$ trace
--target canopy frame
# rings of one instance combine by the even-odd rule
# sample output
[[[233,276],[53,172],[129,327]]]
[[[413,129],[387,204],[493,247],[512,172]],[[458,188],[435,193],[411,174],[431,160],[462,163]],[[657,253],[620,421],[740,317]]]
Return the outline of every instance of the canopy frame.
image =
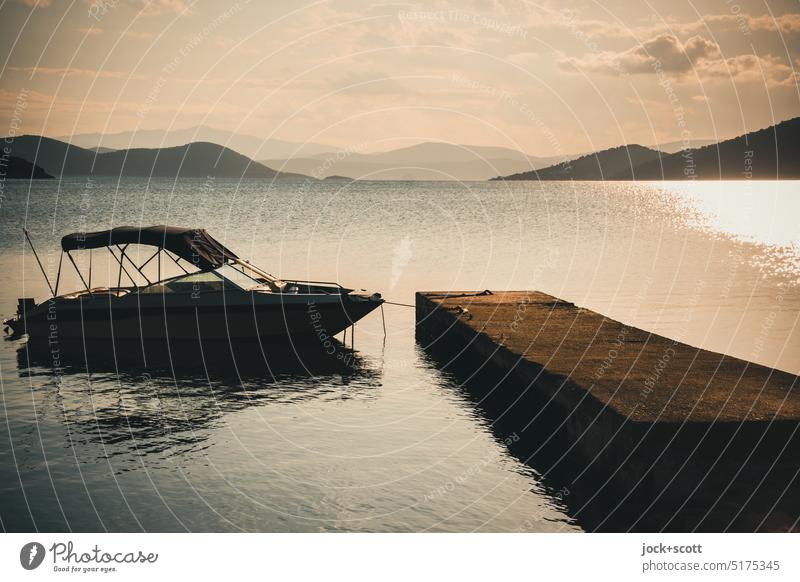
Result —
[[[241,259],[201,229],[189,229],[168,226],[134,227],[123,226],[104,231],[89,233],[72,233],[61,238],[62,254],[66,253],[87,291],[91,296],[92,258],[92,249],[106,247],[119,266],[116,289],[122,289],[122,274],[124,273],[135,288],[141,287],[125,266],[126,258],[140,276],[147,282],[147,286],[160,282],[162,278],[161,254],[166,254],[186,275],[191,273],[182,263],[186,262],[198,272],[215,270],[226,264],[235,264],[253,271],[274,290],[281,290],[285,284],[282,280],[268,273],[246,260]],[[131,243],[156,247],[156,251],[139,266],[126,252]],[[88,283],[70,252],[74,250],[90,250]],[[152,282],[143,270],[153,259],[157,260],[158,279]],[[58,281],[60,277],[60,262],[55,291],[49,284],[54,297],[57,293]],[[119,252],[119,256],[114,251],[115,247]]]
[[[137,244],[156,247],[170,252],[200,270],[210,270],[220,267],[232,259],[238,259],[237,255],[208,234],[204,229],[195,229],[161,225],[145,227],[121,226],[109,230],[87,233],[74,233],[64,236],[61,240],[62,251],[83,250],[115,246],[119,249],[123,245]]]

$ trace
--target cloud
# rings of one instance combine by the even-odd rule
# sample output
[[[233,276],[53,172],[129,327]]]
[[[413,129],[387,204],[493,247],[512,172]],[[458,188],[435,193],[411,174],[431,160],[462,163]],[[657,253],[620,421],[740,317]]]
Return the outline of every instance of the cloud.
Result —
[[[731,79],[740,82],[749,82],[762,83],[771,88],[778,87],[795,87],[800,79],[800,74],[777,58],[769,55],[764,57],[750,54],[746,54],[724,59],[714,60],[701,63],[698,68],[700,75],[705,78]]]
[[[800,14],[790,13],[774,16],[767,14],[756,16],[744,13],[734,14],[706,14],[702,19],[682,22],[671,19],[656,23],[626,25],[615,21],[582,18],[580,11],[572,9],[561,9],[550,12],[530,23],[530,27],[544,29],[556,26],[565,27],[572,31],[574,36],[577,32],[595,42],[601,39],[617,40],[635,38],[647,38],[662,34],[672,34],[683,37],[707,33],[711,30],[715,32],[734,31],[747,35],[757,32],[779,32],[783,34],[800,34]]]
[[[725,23],[730,24],[732,28],[739,28],[740,30],[767,31],[772,32],[779,31],[786,34],[796,33],[800,32],[800,14],[787,13],[776,17],[766,14],[756,17],[749,15],[722,15],[706,17],[705,20],[714,23]]]
[[[676,36],[669,34],[661,34],[635,47],[619,53],[605,51],[600,53],[587,55],[581,58],[571,58],[563,59],[556,64],[563,70],[613,74],[620,73],[636,74],[643,73],[652,73],[659,69],[668,73],[685,73],[692,69],[700,60],[719,58],[720,52],[717,44],[697,35],[682,43]]]
[[[154,33],[129,30],[122,30],[117,32],[119,33],[117,34],[127,37],[135,39],[146,40],[152,39],[156,36]]]
[[[139,11],[142,16],[156,16],[165,13],[189,14],[196,0],[124,0],[125,4]],[[117,7],[122,2],[119,0],[107,0],[104,2],[100,0],[84,0],[84,3],[89,7],[90,11],[96,10],[98,14],[103,14]],[[47,0],[48,5],[51,0]],[[36,0],[30,0],[32,3]]]
[[[10,66],[7,70],[18,72],[28,73],[32,76],[41,75],[51,75],[65,77],[107,78],[128,79],[139,79],[146,78],[142,75],[137,75],[122,71],[95,70],[93,69],[68,68],[36,67],[20,67]]]
[[[242,43],[241,39],[237,38],[228,37],[221,35],[217,35],[214,39],[214,43],[225,52],[229,54],[234,51],[239,54],[246,55],[253,55],[255,56],[264,55],[265,52],[263,48],[255,46],[248,46],[247,43]]]
[[[780,59],[771,55],[762,56],[745,54],[724,58],[717,43],[700,36],[691,37],[684,43],[672,34],[660,34],[636,47],[620,52],[603,52],[582,57],[563,59],[556,64],[562,71],[607,74],[668,74],[682,81],[692,72],[691,78],[698,77],[702,80],[724,79],[741,83],[748,82],[764,83],[768,87],[791,87],[797,85],[798,73]]]
[[[142,15],[158,15],[165,12],[169,13],[188,14],[191,10],[194,1],[174,0],[137,0],[132,3],[142,5]]]
[[[339,92],[343,95],[364,95],[398,97],[415,93],[408,85],[401,82],[406,79],[400,76],[389,77],[377,71],[362,70],[356,71],[351,70],[342,76],[336,77],[328,80],[329,91]],[[408,80],[420,80],[422,75],[409,76]]]
[[[72,116],[84,116],[88,117],[99,114],[128,115],[133,119],[141,110],[143,104],[138,100],[102,100],[71,98],[65,98],[58,95],[48,94],[30,90],[26,95],[26,112],[33,114],[30,118],[26,117],[25,121],[32,124],[30,128],[26,127],[25,132],[34,132],[33,124],[47,122],[42,116],[56,113],[62,114],[62,120]],[[181,113],[207,115],[211,112],[234,116],[241,116],[252,112],[245,106],[227,104],[223,107],[215,100],[198,100],[181,105]],[[13,112],[19,93],[0,88],[0,117],[9,117]],[[161,112],[172,115],[176,112],[175,103],[154,103],[147,113]]]

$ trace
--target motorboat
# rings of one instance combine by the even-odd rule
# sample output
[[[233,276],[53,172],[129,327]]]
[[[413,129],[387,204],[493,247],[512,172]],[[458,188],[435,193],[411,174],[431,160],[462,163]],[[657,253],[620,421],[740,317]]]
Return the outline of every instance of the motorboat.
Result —
[[[32,338],[65,339],[164,340],[307,340],[323,344],[352,326],[384,302],[380,294],[347,288],[333,282],[280,279],[239,257],[202,229],[167,226],[132,227],[121,226],[100,232],[68,234],[61,239],[62,252],[54,287],[41,269],[53,296],[37,304],[33,298],[19,298],[16,316],[4,322],[16,334],[27,334]],[[92,287],[91,258],[88,274],[79,268],[71,253],[107,248],[119,272],[116,286]],[[58,294],[62,262],[66,255],[85,288],[74,292]],[[132,258],[131,245],[154,246],[154,252],[138,263]],[[162,279],[162,262],[180,268],[179,274]],[[41,268],[41,263],[26,230],[26,235]]]

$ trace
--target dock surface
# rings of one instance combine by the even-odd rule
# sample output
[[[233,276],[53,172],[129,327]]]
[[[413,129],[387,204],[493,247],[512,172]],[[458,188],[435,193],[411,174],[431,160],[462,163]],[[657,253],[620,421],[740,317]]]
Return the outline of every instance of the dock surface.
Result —
[[[630,505],[645,509],[657,501],[667,513],[688,507],[701,514],[703,505],[730,506],[732,529],[796,530],[800,513],[797,488],[800,469],[800,383],[795,375],[689,345],[627,325],[549,295],[533,291],[510,291],[485,294],[473,292],[418,292],[416,299],[418,339],[425,347],[445,347],[453,358],[467,357],[477,364],[493,366],[501,376],[515,379],[518,391],[533,391],[543,404],[561,411],[562,436],[583,453],[584,462]],[[651,521],[651,529],[680,529],[690,527],[685,518],[665,522]],[[779,488],[781,494],[769,496],[772,501],[761,508],[757,500],[765,487]],[[725,530],[725,519],[704,522],[700,529]],[[732,500],[734,493],[749,501],[749,507],[742,512],[742,499]],[[529,410],[531,418],[539,411]]]

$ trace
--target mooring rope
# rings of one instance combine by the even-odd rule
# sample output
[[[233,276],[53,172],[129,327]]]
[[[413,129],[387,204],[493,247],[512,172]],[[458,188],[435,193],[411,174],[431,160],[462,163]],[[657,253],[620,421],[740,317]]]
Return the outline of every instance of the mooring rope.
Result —
[[[443,294],[427,294],[424,296],[431,298],[457,298],[475,296],[482,296],[493,295],[492,291],[488,289],[482,290],[484,291],[470,293],[450,294],[445,293]],[[414,305],[389,301],[385,300],[384,303],[386,304],[406,307],[415,308],[417,307]]]
[[[417,307],[414,305],[402,303],[388,301],[384,301],[385,304],[400,306],[413,308]]]
[[[473,296],[480,296],[493,295],[491,290],[487,289],[481,292],[457,294],[447,294],[427,295],[427,297],[446,298],[453,298]],[[384,300],[381,306],[381,314],[383,326],[384,337],[385,339],[387,333],[386,331],[385,314],[383,308],[384,303],[385,304],[411,308],[416,309],[416,305],[409,304]],[[449,310],[455,310],[459,312],[459,315],[467,315],[470,320],[473,317],[469,310],[460,305],[453,308],[449,308]]]

